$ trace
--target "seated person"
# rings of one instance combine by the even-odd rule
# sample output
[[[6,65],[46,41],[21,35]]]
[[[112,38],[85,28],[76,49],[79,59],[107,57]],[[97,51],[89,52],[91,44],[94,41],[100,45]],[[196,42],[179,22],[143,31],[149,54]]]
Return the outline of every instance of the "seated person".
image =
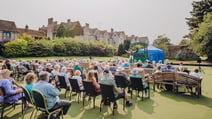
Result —
[[[146,66],[144,67],[147,68],[153,68],[153,66],[150,61],[148,61]]]
[[[195,68],[193,72],[190,73],[190,75],[198,78],[202,79],[202,77],[199,73],[199,69]]]
[[[51,73],[53,69],[52,70],[52,65],[49,63],[46,64],[46,69],[45,70],[50,73]]]
[[[9,71],[11,70],[5,69],[3,70],[2,71],[2,78],[4,79],[8,79],[13,85],[13,87],[14,89],[20,87],[18,88],[23,87],[15,81],[14,78],[11,77],[11,73],[13,72]]]
[[[76,70],[74,76],[72,76],[72,79],[76,79],[80,88],[80,90],[84,90],[83,84],[82,83],[81,72],[78,70]]]
[[[146,81],[147,81],[147,80],[143,78],[139,75],[138,76],[139,71],[137,69],[133,69],[131,72],[130,78],[131,77],[141,78],[142,80],[142,84],[140,84],[144,86],[143,87],[145,90],[145,95],[147,95],[147,91],[148,85]]]
[[[22,89],[18,88],[20,89],[14,89],[14,87],[12,83],[13,82],[9,80],[2,75],[5,74],[6,70],[7,70],[9,69],[5,69],[1,71],[0,69],[0,88],[1,86],[4,90],[5,95],[14,95],[7,98],[5,99],[7,100],[4,100],[6,103],[12,103],[16,102],[20,99],[22,98]],[[3,102],[3,97],[1,95],[0,98],[0,102]]]
[[[40,79],[33,87],[33,89],[39,90],[46,98],[47,105],[48,109],[55,109],[59,107],[62,107],[63,109],[63,114],[66,115],[71,105],[71,102],[69,101],[64,100],[60,100],[59,97],[58,98],[60,92],[59,91],[56,87],[56,86],[55,82],[52,82],[52,84],[48,83],[49,82],[49,78],[50,74],[49,73],[45,71],[41,71],[39,74],[39,79]]]
[[[185,67],[181,66],[180,65],[178,73],[185,74],[189,74],[185,72],[184,73],[184,68]]]
[[[108,70],[104,70],[103,73],[103,77],[100,83],[102,84],[111,85],[114,87],[114,93],[116,98],[118,98],[124,96],[124,97],[126,101],[126,106],[130,106],[133,104],[128,100],[128,96],[124,93],[124,91],[119,88],[117,88],[116,84],[114,79],[110,78],[109,73],[109,71]],[[115,105],[117,106],[116,102]]]
[[[28,91],[30,94],[31,96],[32,92],[32,89],[34,85],[35,77],[36,77],[34,73],[28,73],[25,77],[24,79],[26,83],[26,85],[24,86]]]
[[[21,74],[25,75],[29,72],[27,68],[24,66],[22,62],[21,61],[18,67],[18,69],[21,71],[18,73],[23,73]]]
[[[66,80],[67,87],[70,87],[69,76],[68,78],[67,69],[64,65],[64,67],[62,67],[61,71],[58,76],[64,76],[65,78],[65,82]]]
[[[145,77],[145,73],[143,68],[142,63],[137,63],[137,67],[132,69],[136,69],[141,77],[144,78]]]
[[[157,66],[156,71],[153,73],[162,72],[161,67],[162,66]]]
[[[86,80],[92,82],[94,87],[95,87],[96,91],[96,92],[100,92],[100,85],[98,84],[94,75],[94,72],[93,71],[89,71],[87,76]]]

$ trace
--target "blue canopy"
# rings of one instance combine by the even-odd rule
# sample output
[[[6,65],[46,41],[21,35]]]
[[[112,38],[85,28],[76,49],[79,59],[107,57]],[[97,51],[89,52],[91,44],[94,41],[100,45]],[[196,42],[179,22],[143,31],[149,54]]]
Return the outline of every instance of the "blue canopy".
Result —
[[[164,51],[155,47],[151,45],[149,46],[148,47],[148,59],[151,61],[155,61],[157,63],[160,61],[158,60],[162,60],[163,64],[164,62]],[[139,51],[138,49],[138,53],[144,53],[144,49],[140,49]]]

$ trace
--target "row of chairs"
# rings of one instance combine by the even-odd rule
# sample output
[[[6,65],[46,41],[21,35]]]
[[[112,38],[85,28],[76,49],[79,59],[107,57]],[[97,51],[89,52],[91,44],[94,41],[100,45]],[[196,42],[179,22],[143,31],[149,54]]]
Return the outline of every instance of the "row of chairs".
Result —
[[[72,92],[76,92],[78,97],[78,103],[81,96],[81,92],[84,92],[83,99],[83,105],[84,107],[85,99],[86,95],[92,97],[93,99],[93,108],[95,108],[95,99],[98,95],[102,94],[102,98],[100,106],[100,110],[101,112],[102,103],[105,102],[106,99],[111,102],[115,102],[113,90],[113,88],[112,86],[108,86],[103,84],[100,84],[101,89],[101,93],[96,92],[96,90],[92,83],[92,82],[87,81],[83,81],[84,90],[80,90],[78,83],[76,79],[69,79],[69,80],[71,87],[70,95],[70,99],[71,101],[72,93]],[[130,78],[131,82],[130,87],[132,89],[131,94],[131,100],[132,98],[133,90],[135,90],[139,95],[139,92],[142,92],[142,102],[144,97],[143,95],[145,90],[142,84],[143,83],[141,78],[132,77]],[[117,87],[123,88],[125,91],[125,89],[128,85],[126,83],[124,78],[123,77],[115,76],[115,82],[116,80]],[[69,91],[69,87],[67,87],[67,85],[63,76],[58,76],[58,77],[60,84],[60,88],[64,88],[65,90],[65,98],[66,96],[67,91]],[[148,98],[150,98],[149,82],[147,87],[148,93]],[[114,111],[113,109],[113,113],[114,115]],[[123,104],[125,104],[124,102]],[[125,103],[125,100],[124,101]]]

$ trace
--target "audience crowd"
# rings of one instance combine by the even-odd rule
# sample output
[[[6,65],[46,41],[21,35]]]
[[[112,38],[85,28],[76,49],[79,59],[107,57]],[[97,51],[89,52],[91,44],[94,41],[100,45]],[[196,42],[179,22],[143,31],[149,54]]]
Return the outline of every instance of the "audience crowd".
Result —
[[[91,81],[97,92],[101,92],[100,87],[100,83],[104,84],[113,85],[114,89],[114,93],[116,97],[123,96],[126,100],[126,106],[131,106],[132,102],[129,101],[127,93],[123,93],[123,89],[117,87],[115,80],[114,81],[115,76],[121,76],[125,79],[128,86],[128,93],[132,92],[131,91],[130,84],[130,77],[138,77],[142,79],[142,84],[145,90],[145,95],[147,96],[148,83],[149,79],[148,74],[145,74],[144,69],[146,68],[150,68],[154,69],[155,73],[162,72],[176,72],[188,74],[200,78],[202,78],[199,73],[198,69],[194,69],[194,71],[190,71],[187,67],[183,65],[183,62],[180,62],[179,65],[174,65],[169,62],[163,63],[160,61],[156,64],[148,60],[143,63],[138,61],[135,65],[133,65],[124,60],[108,61],[100,62],[93,60],[87,61],[81,59],[69,59],[43,60],[11,60],[7,59],[4,61],[0,60],[0,87],[3,87],[7,95],[15,95],[7,99],[6,102],[15,102],[22,98],[22,85],[18,84],[15,80],[23,80],[24,78],[25,84],[24,86],[31,94],[33,89],[36,89],[40,91],[46,96],[48,109],[53,109],[58,107],[62,107],[65,115],[68,111],[71,105],[71,101],[62,100],[59,98],[60,90],[57,88],[60,84],[58,76],[63,76],[68,87],[71,91],[71,88],[69,78],[77,80],[80,90],[84,90],[82,80]],[[25,103],[25,107],[29,107],[26,101]],[[2,101],[2,97],[0,95],[0,101]]]

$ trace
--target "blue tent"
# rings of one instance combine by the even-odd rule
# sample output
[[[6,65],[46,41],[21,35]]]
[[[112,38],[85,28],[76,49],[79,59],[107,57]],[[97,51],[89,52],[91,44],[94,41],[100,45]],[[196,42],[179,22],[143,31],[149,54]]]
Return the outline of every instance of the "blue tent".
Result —
[[[148,47],[148,59],[151,61],[155,61],[157,64],[159,60],[162,60],[163,64],[164,62],[164,51],[155,47],[151,45],[149,46]],[[138,49],[138,53],[144,53],[144,49],[140,49],[139,51]]]

